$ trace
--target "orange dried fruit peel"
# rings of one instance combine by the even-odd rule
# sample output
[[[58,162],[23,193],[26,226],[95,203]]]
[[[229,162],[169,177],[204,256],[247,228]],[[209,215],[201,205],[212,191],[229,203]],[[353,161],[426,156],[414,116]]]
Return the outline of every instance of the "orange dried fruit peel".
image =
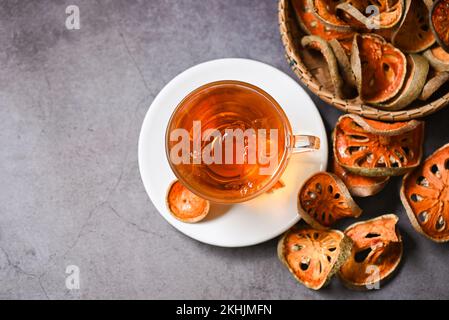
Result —
[[[429,62],[432,67],[437,71],[443,72],[444,71],[449,71],[449,53],[447,52],[442,48],[437,46],[437,47],[432,48],[424,52],[424,56]]]
[[[351,60],[352,69],[356,79],[358,92],[362,101],[372,104],[378,104],[387,101],[395,96],[399,92],[402,87],[406,77],[407,61],[405,55],[391,44],[385,41],[382,37],[375,34],[358,34],[354,36]]]
[[[422,0],[406,0],[406,8],[405,17],[398,29],[394,34],[392,38],[392,44],[404,52],[409,53],[415,53],[423,51],[431,46],[435,43],[435,38],[431,30],[428,17],[429,12],[426,6]]]
[[[375,15],[372,11],[368,14],[368,9],[373,5],[373,1],[369,0],[347,0],[337,5],[335,9],[343,11],[347,15],[351,17],[353,22],[352,25],[357,28],[361,28],[362,27],[370,29],[378,29],[391,28],[397,25],[402,19],[405,9],[405,5],[404,0],[379,0],[375,1],[376,7],[379,11],[379,15]]]
[[[340,117],[336,125],[333,137],[334,156],[338,164],[347,170],[356,174],[367,176],[395,176],[404,174],[419,165],[421,160],[424,131],[424,122],[413,120],[405,122],[387,123],[375,120],[369,120],[356,115],[349,114]]]
[[[443,48],[448,52],[449,52],[449,0],[436,0],[433,5],[430,12],[431,28],[439,45]]]
[[[298,23],[301,28],[306,34],[313,35],[317,35],[325,40],[338,39],[345,39],[352,38],[354,32],[351,30],[343,31],[333,30],[327,27],[320,19],[316,17],[308,3],[308,0],[293,0],[292,3],[295,14],[297,18]]]
[[[348,227],[345,231],[345,235],[353,241],[353,245],[350,256],[342,266],[339,272],[339,276],[343,283],[350,288],[357,289],[367,289],[371,286],[381,283],[391,276],[397,268],[402,258],[403,248],[401,236],[397,227],[398,217],[393,214],[388,214],[370,220],[356,223]]]
[[[351,29],[351,26],[345,21],[339,17],[336,13],[336,6],[338,5],[338,1],[332,0],[308,0],[308,5],[317,18],[319,18],[327,27],[335,30],[346,31]]]
[[[360,216],[362,211],[352,198],[344,183],[336,175],[325,172],[321,172],[314,175],[307,180],[302,187],[298,195],[298,211],[302,218],[311,226],[318,229],[329,228],[337,221],[343,218]]]
[[[449,143],[434,152],[429,158],[424,161],[423,165],[418,168],[404,177],[401,190],[401,199],[411,223],[417,231],[435,242],[445,242],[449,241]]]
[[[408,106],[420,96],[423,89],[426,83],[429,70],[429,64],[427,60],[420,55],[416,54],[410,54],[407,58],[407,69],[406,78],[403,86],[399,92],[396,97],[384,103],[378,105],[380,109],[389,110],[401,110]]]
[[[343,84],[344,84],[339,72],[338,63],[333,51],[329,44],[324,40],[317,36],[311,35],[309,36],[304,36],[301,41],[301,45],[306,48],[320,52],[324,58],[327,64],[332,83],[334,88],[335,94],[339,97],[343,97]]]
[[[209,201],[199,197],[193,193],[189,190],[176,179],[169,187],[167,193],[166,200],[166,204],[169,211],[175,218],[181,221],[189,223],[195,223],[200,221],[206,217],[209,211],[210,207]]]
[[[355,174],[348,171],[338,164],[334,158],[332,166],[332,172],[338,176],[344,183],[348,189],[351,195],[357,197],[367,197],[372,196],[378,193],[385,187],[389,180],[389,177],[368,177]]]
[[[317,290],[328,284],[330,280],[347,258],[351,250],[352,244],[350,240],[340,231],[336,230],[316,230],[308,226],[303,225],[299,227],[295,226],[284,234],[279,241],[277,249],[279,258],[291,273],[295,279],[310,289]]]

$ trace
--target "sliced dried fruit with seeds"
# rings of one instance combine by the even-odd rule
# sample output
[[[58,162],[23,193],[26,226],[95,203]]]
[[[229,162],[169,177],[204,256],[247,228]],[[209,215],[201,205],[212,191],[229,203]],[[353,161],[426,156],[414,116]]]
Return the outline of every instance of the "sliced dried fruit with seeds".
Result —
[[[277,251],[279,259],[288,269],[295,279],[310,289],[317,290],[325,286],[345,261],[351,252],[352,245],[351,240],[338,230],[316,230],[308,226],[303,225],[294,227],[285,233],[278,243]]]
[[[337,175],[344,183],[352,196],[361,197],[368,197],[374,195],[378,193],[385,187],[389,180],[389,177],[368,177],[355,174],[348,171],[338,164],[334,158],[332,169],[333,173]]]
[[[299,25],[304,32],[308,34],[315,35],[319,36],[325,40],[338,39],[343,39],[352,38],[354,32],[351,30],[343,31],[333,30],[327,26],[321,21],[317,18],[308,4],[308,0],[293,0],[292,3]]]
[[[359,28],[362,26],[369,29],[390,28],[394,27],[400,22],[404,12],[405,6],[404,0],[378,0],[374,2],[374,4],[379,11],[378,16],[368,9],[373,6],[373,1],[369,0],[348,0],[337,5],[336,9],[341,11],[353,18],[352,23],[353,27]]]
[[[426,83],[427,77],[429,70],[429,64],[427,60],[420,55],[414,54],[410,54],[407,58],[407,70],[406,79],[404,84],[397,96],[391,100],[384,103],[378,105],[380,109],[391,110],[399,110],[403,109],[409,105],[419,97]]]
[[[437,71],[449,71],[449,53],[448,53],[440,47],[436,47],[432,48],[424,52],[424,57],[426,57],[432,67]]]
[[[435,72],[437,73],[432,72],[432,74],[429,79],[426,83],[423,89],[419,98],[421,100],[425,101],[431,97],[441,86],[449,80],[449,72]]]
[[[416,120],[405,122],[387,123],[375,120],[371,120],[365,119],[357,115],[348,114],[339,118],[333,135],[334,155],[337,163],[349,171],[360,175],[369,176],[394,176],[401,175],[411,170],[419,165],[421,157],[424,132],[424,123]]]
[[[329,73],[331,78],[335,93],[338,97],[343,97],[343,82],[339,72],[338,66],[336,58],[332,49],[326,41],[319,37],[311,35],[312,36],[304,36],[301,41],[301,45],[306,48],[313,50],[319,51],[323,56],[328,66]]]
[[[354,36],[351,60],[352,69],[356,78],[358,91],[361,99],[367,103],[378,104],[387,101],[395,96],[401,89],[406,76],[407,60],[404,54],[392,45],[388,43],[380,36],[373,34],[358,34]]]
[[[449,52],[449,18],[448,20],[449,14],[449,0],[436,0],[433,5],[431,11],[430,15],[431,19],[431,28],[439,45],[444,49]]]
[[[330,227],[337,221],[343,218],[352,217],[359,217],[362,211],[354,201],[344,183],[336,175],[325,172],[321,172],[314,175],[307,180],[302,187],[298,195],[298,211],[302,218],[312,227],[321,229]]]
[[[449,241],[449,143],[434,152],[429,158],[424,161],[423,165],[418,168],[404,177],[401,190],[401,199],[411,223],[417,231],[436,242],[445,242]]]
[[[199,197],[190,191],[176,179],[169,187],[167,192],[166,203],[170,213],[177,219],[181,221],[189,223],[193,223],[198,222],[206,217],[209,211],[210,207],[209,201]]]
[[[350,30],[351,26],[336,14],[336,8],[335,8],[339,1],[333,0],[308,0],[308,5],[311,9],[314,14],[328,27],[335,30],[346,31]]]
[[[422,0],[406,0],[406,9],[405,18],[398,29],[394,34],[392,38],[392,43],[401,50],[408,53],[415,53],[423,51],[431,46],[435,43],[435,38],[430,28],[428,16],[429,12],[426,6]]]
[[[339,272],[339,276],[343,283],[350,288],[363,290],[375,285],[389,278],[397,268],[401,260],[403,251],[402,240],[397,225],[398,217],[393,214],[387,214],[368,221],[358,222],[348,227],[345,231],[345,235],[352,239],[353,245],[350,257],[342,266]]]

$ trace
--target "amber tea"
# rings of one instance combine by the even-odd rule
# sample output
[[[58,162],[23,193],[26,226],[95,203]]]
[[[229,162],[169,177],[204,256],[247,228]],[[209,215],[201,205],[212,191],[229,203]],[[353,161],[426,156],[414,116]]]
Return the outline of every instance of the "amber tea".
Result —
[[[167,131],[167,151],[171,166],[185,185],[209,199],[217,201],[247,199],[270,183],[273,176],[280,170],[279,165],[287,155],[286,143],[289,136],[290,128],[284,112],[271,97],[260,89],[245,83],[228,81],[209,84],[194,91],[183,100],[174,113]]]

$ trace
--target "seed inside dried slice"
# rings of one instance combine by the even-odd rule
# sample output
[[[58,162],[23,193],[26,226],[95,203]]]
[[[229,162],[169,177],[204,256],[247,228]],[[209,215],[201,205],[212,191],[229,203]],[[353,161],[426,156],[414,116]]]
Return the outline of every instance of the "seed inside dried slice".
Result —
[[[378,107],[387,110],[399,110],[403,109],[409,105],[419,97],[421,93],[426,82],[429,69],[429,64],[427,60],[420,55],[414,54],[410,54],[407,58],[408,64],[406,78],[405,82],[403,86],[397,96],[391,100],[385,103],[380,104]]]
[[[197,196],[190,191],[177,180],[170,185],[167,194],[166,203],[169,210],[172,215],[177,219],[181,221],[189,223],[193,223],[198,222],[206,217],[208,213],[210,208],[210,204],[208,200],[203,199]]]
[[[350,257],[341,267],[339,273],[339,277],[348,287],[356,289],[368,289],[369,287],[385,280],[392,275],[400,263],[403,251],[402,240],[397,226],[398,217],[393,214],[388,214],[363,222],[358,222],[348,227],[345,231],[345,235],[349,237],[353,242],[353,246]]]
[[[373,34],[359,34],[354,36],[351,60],[352,69],[356,78],[358,91],[362,100],[368,103],[377,104],[387,101],[395,96],[401,89],[406,76],[407,60],[404,54],[392,45],[388,43],[380,36]]]
[[[435,42],[435,38],[430,28],[428,16],[429,12],[426,6],[422,0],[406,0],[406,10],[405,17],[397,31],[393,36],[392,41],[393,45],[405,52],[410,53],[415,53],[420,52],[432,46]]]
[[[389,180],[389,177],[371,177],[361,176],[350,172],[346,170],[341,166],[334,160],[332,169],[333,173],[337,175],[344,183],[352,196],[361,197],[368,197],[374,195],[378,193],[385,187]]]
[[[440,47],[436,47],[432,48],[424,52],[424,58],[425,56],[428,60],[431,66],[437,71],[449,71],[449,53],[448,53]]]
[[[314,175],[307,180],[302,187],[298,195],[298,211],[302,218],[310,225],[315,228],[328,228],[340,219],[350,217],[359,217],[362,211],[354,201],[344,183],[336,175],[325,172],[321,172]]]
[[[439,72],[435,73],[432,73],[432,75],[426,83],[423,89],[419,98],[421,100],[425,101],[431,97],[441,86],[449,80],[449,72]]]
[[[334,89],[335,93],[338,97],[343,97],[343,82],[341,77],[339,73],[338,64],[336,58],[332,49],[326,41],[321,38],[317,36],[311,36],[304,36],[301,41],[302,46],[309,49],[319,51],[323,56],[328,66],[328,69]]]
[[[347,0],[337,5],[336,9],[342,11],[353,18],[352,25],[359,28],[362,26],[369,29],[390,28],[394,27],[400,22],[404,12],[405,6],[404,0],[378,0],[374,1],[368,0]],[[375,14],[370,8],[373,8],[373,3],[379,11],[379,14]],[[355,19],[358,23],[354,23]]]
[[[401,190],[401,199],[411,223],[417,231],[436,242],[445,242],[449,241],[449,143],[434,152],[429,158],[424,161],[423,165],[418,168],[404,177]]]
[[[329,28],[339,30],[346,31],[351,29],[350,25],[339,17],[336,13],[336,8],[335,8],[339,1],[333,0],[308,0],[308,5],[312,10],[315,15]]]
[[[325,25],[320,19],[316,17],[308,3],[308,0],[292,0],[292,4],[300,27],[305,33],[313,35],[317,35],[325,40],[338,39],[343,39],[352,38],[354,33],[352,30],[348,30],[344,31],[334,30]]]
[[[374,120],[368,120],[356,115],[349,114],[340,117],[336,125],[335,132],[333,136],[334,154],[337,163],[349,171],[360,175],[369,176],[392,176],[401,175],[411,170],[419,165],[421,157],[424,131],[424,123],[416,120],[405,122],[387,123]]]
[[[431,28],[439,45],[447,51],[449,52],[449,0],[436,0],[433,5],[430,16],[431,18]]]
[[[304,225],[294,227],[285,233],[278,243],[278,256],[281,261],[288,269],[295,279],[310,289],[317,290],[326,285],[344,262],[350,254],[352,243],[343,233],[337,230],[316,230],[310,227]]]

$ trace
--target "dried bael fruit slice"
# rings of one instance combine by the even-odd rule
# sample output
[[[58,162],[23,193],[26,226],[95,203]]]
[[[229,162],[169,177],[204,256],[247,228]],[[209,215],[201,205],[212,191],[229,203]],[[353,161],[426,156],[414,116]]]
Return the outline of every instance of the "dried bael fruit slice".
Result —
[[[197,196],[190,191],[177,180],[170,185],[167,193],[166,202],[168,208],[171,214],[177,219],[181,221],[189,223],[193,223],[198,222],[206,217],[208,213],[210,208],[210,204],[208,200],[203,199]]]
[[[392,275],[400,263],[403,251],[402,240],[397,227],[398,216],[392,214],[387,214],[371,220],[356,223],[348,227],[345,231],[345,235],[352,239],[353,245],[350,257],[341,267],[339,273],[340,279],[349,287],[355,289],[367,289],[385,280]]]
[[[437,71],[449,71],[449,54],[440,47],[436,47],[432,48],[424,52],[424,55],[427,59],[432,67]]]
[[[295,226],[284,234],[282,238],[279,240],[277,249],[279,259],[288,269],[295,279],[310,289],[317,290],[326,285],[344,262],[350,254],[352,246],[351,240],[338,230],[316,230],[304,225],[299,227]]]
[[[302,218],[310,225],[315,228],[321,229],[330,227],[337,221],[343,218],[350,217],[359,217],[362,211],[354,201],[344,183],[336,175],[325,172],[321,172],[314,175],[307,180],[302,187],[298,195],[298,211]]]
[[[393,45],[405,52],[410,53],[415,53],[423,51],[431,46],[435,43],[435,38],[430,28],[428,16],[429,12],[426,6],[422,0],[406,0],[406,9],[405,18],[398,29],[394,34],[392,40]]]
[[[373,34],[357,34],[354,38],[351,59],[352,69],[356,78],[358,91],[362,100],[368,103],[377,104],[384,102],[394,97],[402,87],[406,76],[407,60],[404,54],[392,45],[388,43],[380,36]]]
[[[326,41],[319,37],[311,35],[312,36],[304,36],[301,41],[301,45],[306,48],[307,48],[321,52],[321,53],[326,61],[331,79],[335,92],[338,97],[343,97],[343,82],[339,72],[337,61],[332,49]]]
[[[337,5],[335,9],[341,10],[358,22],[358,24],[353,27],[358,27],[363,26],[368,29],[391,28],[397,25],[401,20],[404,12],[405,6],[404,0],[378,0],[374,1],[370,0],[348,0]],[[373,3],[379,11],[379,15],[368,9],[373,7]]]
[[[449,52],[449,0],[436,0],[433,5],[430,16],[431,16],[431,28],[439,45],[447,51]]]
[[[421,100],[425,101],[431,97],[441,86],[449,80],[449,72],[436,72],[438,73],[432,75],[425,85],[423,89],[419,98]]]
[[[349,85],[353,87],[357,86],[354,74],[352,70],[350,61],[345,49],[339,41],[333,38],[329,43],[334,53],[338,63],[340,72],[341,72],[343,80]]]
[[[385,187],[389,180],[389,177],[371,177],[361,176],[350,172],[346,170],[335,161],[334,158],[332,171],[343,181],[352,196],[361,197],[366,197],[374,195],[378,193]]]
[[[338,39],[343,39],[352,38],[353,34],[354,34],[352,30],[343,31],[333,30],[325,25],[321,20],[317,18],[308,4],[308,0],[293,0],[292,3],[299,25],[304,32],[308,34],[315,35],[319,36],[325,40]]]
[[[282,180],[278,180],[273,187],[272,187],[267,191],[265,192],[270,194],[272,193],[279,189],[283,188],[285,187],[285,183]]]
[[[404,84],[397,96],[391,100],[385,103],[378,105],[380,109],[381,108],[387,110],[399,110],[403,109],[409,105],[419,97],[426,83],[427,77],[429,70],[429,64],[427,60],[420,55],[414,54],[410,54],[407,58],[407,68],[406,79]]]
[[[333,0],[308,0],[308,6],[311,8],[313,13],[329,28],[337,30],[346,31],[351,29],[351,26],[336,14],[336,8],[335,8],[339,1]]]
[[[365,119],[356,115],[348,114],[339,118],[333,135],[334,155],[337,163],[349,171],[360,175],[369,176],[394,176],[401,175],[411,170],[419,165],[421,157],[424,131],[424,123],[416,120],[405,122],[387,123],[379,121]]]
[[[436,242],[445,242],[449,241],[449,143],[434,152],[428,159],[427,157],[422,166],[404,177],[401,190],[401,199],[411,223],[417,231]]]

